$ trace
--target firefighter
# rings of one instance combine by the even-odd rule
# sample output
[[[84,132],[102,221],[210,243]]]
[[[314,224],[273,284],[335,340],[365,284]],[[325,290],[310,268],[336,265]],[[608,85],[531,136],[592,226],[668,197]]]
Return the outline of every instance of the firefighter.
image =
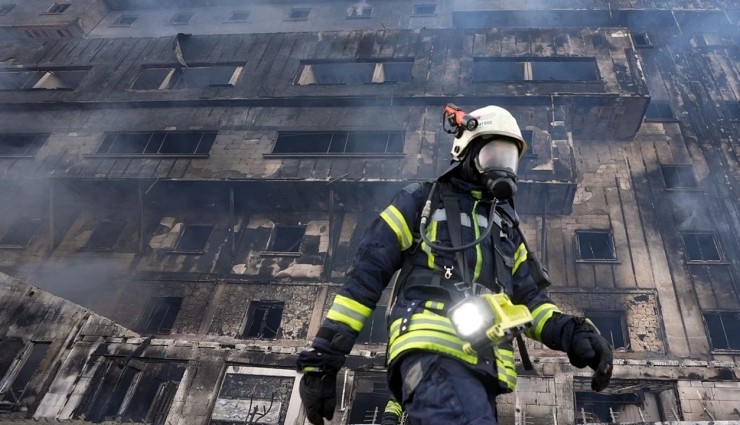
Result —
[[[528,248],[519,227],[513,201],[516,191],[517,165],[527,147],[515,118],[506,110],[497,106],[488,106],[466,114],[453,105],[448,105],[443,116],[443,128],[454,135],[451,166],[432,184],[414,183],[400,190],[365,232],[344,285],[337,294],[309,350],[299,353],[297,369],[304,373],[299,388],[309,422],[323,425],[323,418],[332,420],[336,399],[336,375],[392,276],[396,274],[388,320],[389,334],[387,357],[389,388],[413,425],[458,424],[496,425],[495,396],[515,390],[516,376],[512,339],[470,350],[460,329],[474,325],[456,322],[466,320],[475,323],[483,313],[467,307],[455,308],[484,293],[506,294],[513,304],[526,306],[533,319],[525,334],[552,349],[565,351],[574,367],[593,369],[592,388],[599,392],[607,387],[612,373],[612,353],[607,342],[589,319],[561,313],[544,290],[550,282],[546,272]],[[466,313],[453,315],[452,310]]]

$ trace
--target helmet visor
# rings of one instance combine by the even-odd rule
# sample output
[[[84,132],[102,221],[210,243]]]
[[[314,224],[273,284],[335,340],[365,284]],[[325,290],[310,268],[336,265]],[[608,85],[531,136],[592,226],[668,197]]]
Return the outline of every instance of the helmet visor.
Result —
[[[478,171],[483,174],[492,171],[505,171],[516,175],[519,159],[519,149],[516,143],[512,140],[501,138],[489,140],[481,149],[475,159],[475,164]]]

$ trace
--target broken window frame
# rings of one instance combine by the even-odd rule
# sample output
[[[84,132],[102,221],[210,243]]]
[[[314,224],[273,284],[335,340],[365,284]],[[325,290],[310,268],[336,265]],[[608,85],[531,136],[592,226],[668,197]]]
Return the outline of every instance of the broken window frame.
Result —
[[[437,4],[429,3],[422,3],[418,4],[414,4],[411,17],[431,17],[437,15]]]
[[[305,235],[306,225],[301,224],[295,225],[275,224],[272,229],[270,236],[268,240],[266,250],[259,253],[264,256],[301,256],[301,249]],[[292,236],[288,232],[298,231],[296,234],[301,233],[300,237],[296,239],[291,238],[289,242],[289,248],[295,247],[295,249],[286,250],[282,249],[286,243],[279,239],[287,237],[284,235]],[[279,249],[275,249],[277,243]]]
[[[138,20],[138,15],[123,14],[118,16],[110,26],[113,27],[132,27],[134,23]]]
[[[147,302],[137,324],[136,329],[141,329],[141,334],[154,334],[161,335],[170,334],[174,326],[177,321],[177,317],[182,307],[183,297],[155,297],[150,298]],[[160,316],[159,323],[154,326],[153,320]]]
[[[67,67],[63,68],[42,68],[4,69],[0,70],[0,91],[54,90],[73,91],[79,87],[90,69],[89,67],[84,68],[76,67]]]
[[[40,133],[0,133],[0,158],[7,157],[21,157],[30,158],[34,157],[39,150],[46,142],[50,134]],[[8,152],[2,153],[5,146],[10,143],[16,144],[20,138],[20,145],[17,153]]]
[[[177,242],[171,253],[176,254],[201,254],[205,253],[210,238],[213,234],[215,227],[212,223],[188,223],[183,225],[183,227]],[[203,239],[203,234],[199,234],[195,237],[199,238],[201,243],[192,242],[187,240],[188,230],[194,231],[197,228],[208,229],[208,235]],[[192,245],[185,246],[181,246],[181,243],[187,243]]]
[[[285,19],[287,21],[303,21],[308,20],[311,10],[311,8],[291,8],[288,13]]]
[[[101,220],[97,222],[84,246],[84,250],[93,251],[113,251],[117,243],[120,239],[126,224],[124,221],[105,220]],[[113,228],[105,228],[108,226],[116,226]],[[109,232],[112,230],[114,234]]]
[[[725,259],[719,241],[714,232],[708,231],[681,231],[685,260],[687,264],[725,264]],[[703,249],[709,241],[707,238],[711,239],[711,244],[714,249],[710,253]],[[692,254],[699,254],[698,258]],[[700,240],[701,237],[705,240]]]
[[[730,352],[735,352],[740,351],[740,338],[738,332],[740,328],[740,311],[718,311],[704,311],[703,316],[708,338],[713,351]],[[718,337],[720,333],[724,343],[720,346]],[[719,329],[714,328],[718,325]],[[734,335],[734,339],[730,338]]]
[[[279,131],[273,147],[272,153],[262,155],[267,158],[302,157],[383,157],[400,158],[404,156],[405,132],[401,131],[333,131]],[[361,141],[376,136],[378,141],[373,141],[373,145],[368,145],[367,151],[360,151]],[[301,137],[309,141],[300,141]]]
[[[413,80],[413,71],[414,59],[395,59],[393,60],[365,61],[348,61],[302,60],[294,83],[295,85],[306,86],[316,85],[320,86],[366,84],[390,84],[407,83]]]
[[[34,341],[26,345],[14,362],[10,365],[6,378],[2,381],[6,384],[0,389],[0,409],[4,405],[16,405],[23,397],[34,376],[38,371],[45,358],[49,355],[50,341]]]
[[[176,90],[203,89],[211,87],[235,87],[239,81],[244,69],[244,63],[216,63],[212,64],[193,64],[186,67],[179,65],[147,65],[141,69],[129,88],[130,91]],[[215,72],[227,68],[234,68],[228,79],[221,79],[220,82],[210,82],[207,84],[187,84],[186,79],[188,74],[211,70]],[[150,88],[146,87],[142,88],[136,87],[141,78],[150,78],[155,80],[160,77],[152,77],[144,74],[158,71],[162,74],[160,84],[155,88]]]
[[[253,300],[249,302],[246,314],[245,326],[239,336],[244,339],[275,340],[281,336],[282,317],[285,310],[285,301],[273,300]],[[256,334],[252,331],[255,325],[257,325]],[[269,330],[269,334],[265,334],[264,330]],[[269,324],[276,324],[273,329]]]
[[[176,12],[170,19],[168,22],[168,25],[187,25],[191,23],[193,16],[194,18],[194,13],[188,12]],[[187,17],[187,19],[183,18]]]
[[[0,239],[0,248],[9,249],[24,249],[28,247],[34,239],[42,231],[43,221],[40,217],[18,217],[11,226],[6,231]]]
[[[651,99],[645,112],[645,116],[644,120],[647,122],[671,122],[676,121],[675,115],[669,102],[667,101]]]
[[[631,32],[630,35],[633,45],[637,48],[652,48],[653,45],[647,32]]]
[[[218,134],[218,131],[166,131],[144,132],[135,131],[129,132],[123,131],[121,132],[105,132],[101,143],[98,147],[97,153],[85,155],[91,157],[184,157],[207,158]],[[174,152],[173,148],[177,142],[178,138],[183,138],[190,143],[191,148],[184,152]],[[140,135],[142,140],[138,142],[141,148],[136,152],[130,146],[135,147],[134,143],[128,146],[124,144],[132,141],[119,138],[124,137],[135,137]],[[179,143],[184,146],[184,142]]]
[[[44,14],[60,15],[67,11],[71,5],[71,3],[54,3]]]
[[[616,249],[613,238],[613,231],[606,229],[578,229],[575,233],[576,254],[577,252],[576,262],[581,263],[618,263],[619,261],[617,256]],[[585,247],[582,246],[582,236],[590,236],[594,237],[601,234],[605,239],[606,244],[611,252],[611,256],[607,257],[593,257],[594,253],[592,252],[590,257],[584,255],[584,251]]]
[[[9,14],[17,5],[14,3],[9,3],[7,4],[0,4],[0,16],[5,16]]]
[[[626,313],[622,310],[585,310],[584,315],[593,321],[599,330],[602,336],[609,342],[610,346],[613,350],[627,351],[631,351],[628,327],[626,321]],[[615,341],[615,334],[621,341],[621,345],[617,345]],[[606,326],[611,324],[615,324],[614,321],[618,323],[614,326]],[[618,335],[613,332],[618,330]]]
[[[649,423],[671,421],[680,421],[681,412],[678,407],[679,398],[675,381],[651,380],[626,380],[612,379],[608,389],[598,393],[591,390],[591,378],[581,377],[575,377],[573,383],[574,387],[573,398],[575,418],[575,424],[593,424],[620,423],[618,417],[612,417],[610,408],[624,406],[634,406],[642,412],[642,408],[646,403],[646,394],[650,394],[651,402],[655,404],[654,417],[648,411],[644,422],[639,419],[635,422],[630,418],[624,419],[630,423]],[[609,404],[606,408],[602,408],[602,415],[594,420],[584,420],[584,409],[589,404]],[[672,401],[673,405],[665,405]],[[618,398],[615,400],[608,400],[611,398]],[[612,419],[618,420],[612,423]],[[630,402],[631,397],[634,401]]]
[[[543,83],[592,84],[602,82],[596,57],[583,57],[475,57],[473,61],[473,68],[472,79],[474,83],[510,83],[514,82]],[[583,68],[577,72],[572,70],[556,74],[559,78],[540,78],[540,74],[547,74],[546,68],[550,64],[555,64],[560,67],[566,64],[579,65]],[[507,75],[503,78],[492,78],[487,76],[496,74],[483,67],[494,68],[499,67]],[[581,74],[590,74],[588,79],[581,78]],[[589,69],[584,68],[588,65]]]
[[[696,190],[700,189],[691,164],[660,164],[662,179],[667,190]]]
[[[373,13],[374,9],[372,6],[366,5],[354,5],[349,7],[348,12],[347,19],[368,19],[372,18]]]
[[[377,372],[356,371],[354,378],[352,396],[349,406],[349,411],[347,423],[350,424],[371,423],[371,419],[375,417],[377,422],[372,423],[379,423],[387,403],[393,397],[387,386],[387,379],[385,374]],[[370,409],[358,410],[362,407],[370,407]],[[399,423],[404,423],[403,418]]]
[[[241,10],[231,11],[229,18],[225,23],[241,23],[248,22],[248,20],[251,15],[251,11]]]

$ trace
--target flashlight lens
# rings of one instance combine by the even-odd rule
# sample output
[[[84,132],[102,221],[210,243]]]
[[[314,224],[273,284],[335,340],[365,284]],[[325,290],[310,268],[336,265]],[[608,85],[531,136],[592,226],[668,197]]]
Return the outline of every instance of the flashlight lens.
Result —
[[[462,305],[453,311],[450,318],[451,320],[462,337],[470,336],[480,330],[484,325],[484,317],[478,305],[471,302]]]

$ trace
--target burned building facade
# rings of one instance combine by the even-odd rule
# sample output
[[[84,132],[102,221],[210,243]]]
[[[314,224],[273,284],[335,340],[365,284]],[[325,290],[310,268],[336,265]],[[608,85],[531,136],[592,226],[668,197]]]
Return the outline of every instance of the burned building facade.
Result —
[[[297,390],[296,353],[308,347],[349,267],[364,229],[403,185],[432,179],[448,166],[451,140],[441,127],[442,105],[451,101],[467,110],[493,103],[507,108],[515,115],[531,148],[521,163],[517,203],[526,236],[556,282],[549,293],[565,312],[591,315],[615,348],[614,382],[605,395],[588,390],[588,371],[573,369],[565,356],[534,343],[528,346],[536,371],[520,375],[517,393],[498,398],[502,424],[641,423],[738,423],[740,419],[740,183],[740,9],[731,2],[691,0],[485,1],[348,1],[118,0],[23,1],[0,1],[0,212],[0,366],[0,421],[55,420],[84,423],[114,420],[161,424],[304,423]],[[339,376],[336,424],[377,423],[386,401],[384,297]]]

